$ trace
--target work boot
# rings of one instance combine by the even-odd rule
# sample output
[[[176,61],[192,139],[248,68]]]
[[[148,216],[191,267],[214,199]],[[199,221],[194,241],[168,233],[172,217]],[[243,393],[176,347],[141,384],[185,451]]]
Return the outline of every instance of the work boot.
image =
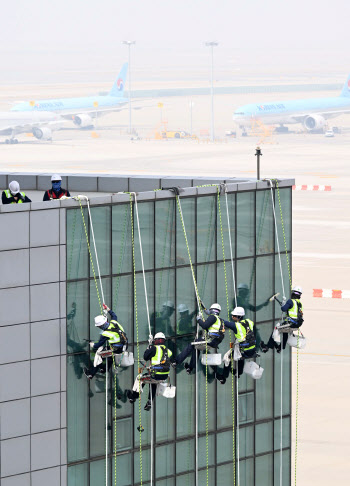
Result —
[[[269,349],[267,345],[262,341],[261,340],[260,347],[260,348],[263,353],[267,353]]]
[[[216,374],[216,378],[221,384],[225,384],[226,382],[226,378],[225,378],[221,375],[220,374]]]
[[[87,368],[84,368],[83,371],[85,375],[87,378],[87,379],[92,380],[93,377],[89,372]]]
[[[149,411],[150,410],[152,405],[150,400],[148,400],[144,408],[145,411]]]
[[[134,403],[139,396],[139,393],[132,390],[126,390],[126,395],[129,400],[130,403]]]
[[[281,343],[277,344],[275,344],[275,348],[277,352],[277,353],[281,353]]]
[[[191,373],[192,369],[188,363],[185,363],[184,366],[187,373],[189,376]]]

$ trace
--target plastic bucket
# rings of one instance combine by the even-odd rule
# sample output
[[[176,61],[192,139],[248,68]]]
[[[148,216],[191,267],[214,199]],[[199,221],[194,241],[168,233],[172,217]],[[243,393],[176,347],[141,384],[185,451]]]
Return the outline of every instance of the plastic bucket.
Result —
[[[132,366],[134,363],[134,357],[132,352],[124,352],[121,362],[121,366],[124,367]]]
[[[245,361],[243,371],[254,379],[260,379],[262,376],[264,369],[258,365],[258,364],[253,361]]]
[[[305,348],[306,344],[306,339],[304,336],[300,335],[299,336],[292,334],[291,333],[288,337],[287,343],[292,347],[299,348],[297,349],[301,349]]]
[[[174,386],[169,385],[166,383],[159,383],[157,389],[157,396],[162,396],[166,398],[174,398],[176,393],[176,387]]]
[[[211,354],[203,353],[201,357],[201,363],[204,365],[217,366],[221,365],[222,361],[222,357],[221,354]]]

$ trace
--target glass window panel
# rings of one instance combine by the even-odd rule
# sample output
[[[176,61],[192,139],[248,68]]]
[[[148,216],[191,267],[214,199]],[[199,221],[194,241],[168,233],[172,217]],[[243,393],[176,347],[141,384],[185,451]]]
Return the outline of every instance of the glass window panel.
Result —
[[[287,417],[282,419],[283,428],[282,433],[282,448],[286,448],[290,446],[291,442],[290,417]],[[280,427],[280,419],[275,419],[274,426],[274,449],[276,450],[280,449],[280,443],[281,439],[280,432],[281,432]]]
[[[215,253],[216,251],[215,242],[216,232],[215,234],[216,222],[216,196],[207,196],[197,198],[197,262],[207,262],[215,260]]]
[[[119,486],[130,486],[133,484],[132,482],[133,454],[131,453],[126,454],[118,455],[115,463],[113,458],[111,463],[112,469],[112,474],[111,472],[112,480],[112,485],[116,484]],[[101,484],[102,481],[100,477],[96,484]],[[115,481],[115,477],[117,478]],[[104,478],[104,476],[101,477]]]
[[[116,205],[112,207],[112,268],[113,274],[127,273],[132,271],[132,246],[131,242],[132,240],[131,229],[130,208],[130,204],[124,204],[122,205]]]
[[[116,421],[113,417],[112,426],[112,434],[113,452],[115,452],[115,444],[118,452],[127,450],[132,448],[132,440],[133,434],[132,429],[133,423],[131,417],[120,419]]]
[[[236,279],[237,287],[237,305],[243,307],[245,310],[245,316],[250,319],[254,321],[255,319],[255,274],[254,259],[248,259],[244,260],[237,260],[237,275]],[[233,298],[232,307],[235,307],[234,295]]]
[[[145,482],[150,479],[150,464],[151,466],[150,458],[151,454],[150,453],[150,449],[142,449],[142,476],[144,485],[149,484],[148,482]],[[134,453],[134,483],[136,484],[140,482],[141,477],[140,456],[140,452],[138,451]]]
[[[239,379],[239,391],[242,392],[254,390],[254,382],[257,380],[255,380],[247,374],[243,373]],[[237,364],[235,361],[233,366],[237,368]]]
[[[246,192],[244,193],[237,193],[237,257],[245,257],[254,255],[255,249],[255,192]]]
[[[258,457],[256,457],[255,462],[256,473],[256,477],[255,486],[273,486],[273,454],[268,454]],[[284,484],[289,484],[287,483],[281,483]]]
[[[218,429],[227,427],[232,426],[233,417],[232,408],[232,374],[230,374],[225,384],[221,385],[218,381],[217,388],[216,396],[217,410],[217,427]],[[218,370],[220,374],[222,371],[222,366]],[[225,346],[225,353],[226,351],[226,345],[228,349],[228,341]]]
[[[101,460],[97,461],[94,461],[90,463],[90,486],[94,486],[97,484],[101,483],[101,478],[105,478],[106,476],[106,464],[105,460]],[[110,475],[110,460],[109,463],[108,468],[108,472]]]
[[[282,452],[282,484],[290,484],[291,470],[291,450],[287,450]],[[276,452],[274,455],[274,486],[278,486],[281,484],[280,477],[280,453]]]
[[[239,476],[241,476],[237,479],[236,484],[242,486],[249,486],[253,484],[254,484],[254,460],[252,459],[246,459],[244,460],[240,460],[240,467]],[[236,471],[237,477],[238,478],[238,469],[236,466]]]
[[[202,437],[199,437],[198,442],[198,467],[201,468],[206,467],[207,463],[206,444],[206,436]],[[215,436],[212,434],[208,436],[208,465],[211,466],[215,464]]]
[[[227,464],[217,467],[217,475],[216,486],[227,486],[233,484],[233,465],[231,464]],[[246,486],[245,483],[240,482],[239,484],[243,486]]]
[[[230,261],[231,257],[227,215],[226,202],[226,198],[221,196],[220,198],[221,214],[221,223],[220,225],[220,216],[218,208],[217,225],[217,260],[223,260],[222,239],[223,237],[225,260]],[[235,193],[227,194],[227,200],[228,204],[230,225],[231,233],[231,238],[232,250],[233,258],[235,258],[235,235],[236,231],[235,220],[235,195]],[[222,231],[223,235],[221,235],[221,226],[222,223]]]
[[[67,264],[67,280],[73,279],[86,278],[88,275],[89,267],[90,263],[89,262],[88,249],[86,241],[86,237],[80,208],[67,211]],[[87,210],[85,207],[83,211],[86,224],[87,224]]]
[[[155,332],[163,332],[168,338],[175,335],[175,291],[175,270],[160,270],[155,273],[156,293],[156,312],[152,317],[151,321],[155,323]]]
[[[188,474],[184,474],[176,477],[176,485],[179,486],[193,486],[195,483],[195,475],[194,473],[190,473]]]
[[[99,264],[101,275],[109,275],[111,272],[111,232],[110,228],[111,222],[111,207],[109,206],[91,207],[91,216],[95,238],[96,248]],[[94,247],[91,226],[90,229],[90,246],[96,275],[98,275],[98,267]],[[90,276],[93,276],[92,266],[90,264]]]
[[[281,275],[279,259],[278,255],[276,255],[275,260],[275,291],[280,293],[279,299],[281,302],[283,298],[283,294],[282,277],[283,279],[286,300],[290,298],[291,284],[289,277],[289,269],[291,272],[292,266],[291,254],[288,254],[288,260],[285,253],[281,253],[282,279]],[[279,319],[282,313],[280,308],[280,304],[275,300],[275,317]]]
[[[215,483],[215,468],[209,468],[208,471],[206,469],[200,470],[198,472],[198,483],[201,485],[209,484],[210,485],[214,485]]]
[[[159,395],[156,400],[156,412],[155,416],[156,430],[156,441],[169,441],[174,439],[175,433],[175,399],[167,399]],[[170,371],[171,380],[174,382],[173,375],[174,371]]]
[[[291,350],[287,344],[285,349],[280,354],[276,353],[274,354],[275,360],[275,373],[274,377],[275,383],[275,415],[276,417],[280,416],[281,398],[281,365],[282,363],[283,370],[282,383],[283,381],[282,402],[282,411],[283,415],[290,414],[290,408],[291,387],[290,378],[291,356]]]
[[[208,307],[216,301],[216,268],[215,264],[209,264],[197,266],[197,284],[200,298],[206,305]]]
[[[179,365],[176,370],[176,383],[177,389],[176,388],[177,417],[177,429],[176,433],[178,438],[190,435],[194,433],[195,425],[195,374],[188,375],[182,365]],[[177,339],[177,355],[192,341],[193,337]],[[188,363],[189,359],[186,360]]]
[[[257,361],[264,370],[262,380],[256,380],[256,420],[260,420],[273,417],[273,358],[274,356],[272,351],[265,354],[260,352],[260,357]],[[257,328],[261,341],[262,340],[266,343],[270,336],[273,329],[273,323],[265,323],[267,324],[258,325]]]
[[[95,326],[94,321],[95,316],[102,314],[102,310],[100,307],[100,303],[103,304],[102,294],[100,288],[100,283],[97,278],[96,283],[94,280],[90,280],[90,338],[97,341],[100,338],[101,330]],[[111,280],[109,277],[105,277],[101,279],[102,281],[102,285],[105,299],[107,306],[111,301]],[[99,300],[96,288],[96,284],[98,285],[100,299]],[[111,317],[108,313],[107,317],[110,322]]]
[[[112,407],[114,411],[115,393],[114,395],[115,385],[116,385],[117,404],[116,411],[117,418],[124,417],[132,414],[133,408],[134,407],[127,398],[125,393],[127,389],[131,389],[134,381],[133,366],[128,367],[119,367],[117,375],[113,374],[113,381],[111,394],[112,398]],[[128,351],[134,353],[134,358],[136,361],[137,357],[135,355],[136,347],[128,346]]]
[[[217,457],[217,464],[234,460],[233,459],[233,430],[222,432],[217,433],[216,437]]]
[[[87,485],[88,483],[88,463],[84,463],[86,464],[81,464],[73,466],[68,466],[67,470],[68,486],[76,486]]]
[[[282,226],[280,209],[278,195],[278,190],[275,191],[275,201],[276,217],[277,227],[281,251],[285,251],[285,245],[283,231],[283,227],[284,225],[285,239],[287,246],[287,250],[290,251],[291,249],[291,225],[292,209],[291,204],[292,200],[291,195],[292,188],[279,188],[280,199],[282,210],[283,222],[283,226]],[[277,251],[277,244],[276,249]]]
[[[138,325],[138,341],[148,341],[149,334],[149,330],[146,307],[146,303],[144,286],[144,282],[142,273],[136,274],[137,309]],[[145,275],[147,293],[149,310],[150,316],[154,315],[154,283],[153,272],[147,272]],[[134,308],[134,340],[137,341],[136,316],[136,308]],[[151,319],[151,331],[154,336],[154,323]],[[144,350],[142,347],[142,357]]]
[[[83,340],[89,338],[89,309],[88,304],[89,292],[88,281],[75,282],[67,283],[67,353],[73,353],[87,350],[86,342]]]
[[[216,399],[215,374],[211,366],[207,367],[199,361],[198,366],[198,420],[199,432],[206,432],[206,402],[208,409],[208,426],[209,430],[215,430],[215,421],[211,419],[215,408]],[[199,359],[201,360],[201,352]],[[205,351],[203,353],[205,356]]]
[[[194,333],[196,329],[196,322],[195,318],[197,305],[196,300],[192,276],[190,267],[176,269],[176,291],[177,313],[177,330],[178,334],[187,334]],[[188,309],[190,315],[186,315],[182,320],[179,312],[179,308],[184,305]]]
[[[123,327],[128,337],[129,344],[133,342],[133,308],[134,310],[133,277],[130,275],[125,275],[123,276],[119,276],[112,279],[112,302],[111,309],[117,314],[118,320]]]
[[[175,199],[162,201],[156,201],[156,243],[156,268],[171,267],[175,265],[175,219],[177,208]]]
[[[88,422],[89,410],[88,399],[89,387],[87,386],[86,379],[82,372],[84,364],[82,361],[86,360],[86,355],[67,356],[67,424],[68,456],[68,462],[70,462],[87,459],[88,455]]]
[[[156,486],[175,486],[175,478],[166,478],[168,479],[158,480],[156,482]]]
[[[240,456],[240,458],[243,458],[248,456],[252,456],[254,453],[254,431],[253,426],[249,426],[247,427],[241,427],[239,431]]]
[[[156,448],[155,455],[156,464],[155,469],[157,478],[175,474],[175,448],[173,443],[168,445],[159,447]],[[158,421],[157,426],[158,428]]]
[[[239,395],[239,424],[243,424],[254,421],[254,393],[244,393],[246,394]]]
[[[105,443],[106,425],[105,410],[106,388],[106,376],[98,373],[90,383],[90,409],[89,407],[90,415],[90,456],[94,457],[105,454]],[[108,407],[108,423],[111,427],[110,407]]]
[[[272,447],[273,437],[273,421],[267,422],[255,425],[255,453],[260,454],[271,451],[273,446]]]
[[[195,198],[181,198],[181,204],[187,237],[192,263],[195,263],[196,259],[195,250]],[[176,261],[177,265],[189,264],[189,260],[187,248],[185,240],[184,233],[180,216],[179,211],[176,211],[176,226],[177,230],[176,249],[177,252],[176,257]]]
[[[139,447],[140,439],[141,435],[142,446],[150,444],[151,440],[151,411],[145,411],[144,408],[148,399],[149,389],[149,385],[145,385],[143,392],[140,396],[140,399],[136,400],[133,406],[134,408],[134,424],[133,428],[134,432],[134,447]],[[137,375],[137,360],[135,360],[134,373],[135,371],[134,377],[138,376]],[[140,425],[144,428],[143,432],[140,434],[138,428]],[[141,414],[138,413],[141,409]],[[140,404],[139,400],[141,400],[141,404]]]
[[[152,269],[154,265],[154,202],[147,202],[145,203],[139,203],[138,206],[140,229],[141,234],[143,258],[145,269]],[[134,206],[134,211],[133,215],[134,219],[134,230],[135,252],[135,262],[136,270],[142,270],[141,256],[136,214],[135,205]],[[165,235],[162,232],[156,237],[163,241]]]
[[[268,320],[273,318],[273,303],[269,302],[270,297],[274,294],[274,257],[272,256],[260,257],[256,259],[257,268],[256,269],[256,301],[257,305],[256,312],[256,322]]]
[[[259,254],[274,253],[274,228],[273,213],[270,190],[266,191],[258,191],[256,194],[256,253]]]
[[[176,474],[183,472],[192,471],[195,467],[195,442],[194,438],[189,440],[181,441],[176,443]],[[185,482],[182,484],[186,484]]]

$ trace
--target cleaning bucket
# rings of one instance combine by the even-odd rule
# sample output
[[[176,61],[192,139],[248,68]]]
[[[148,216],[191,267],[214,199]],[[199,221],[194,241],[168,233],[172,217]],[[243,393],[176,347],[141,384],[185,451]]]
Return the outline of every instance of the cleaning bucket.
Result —
[[[124,367],[132,366],[134,363],[134,357],[132,352],[124,352],[121,362],[121,366]]]
[[[159,383],[157,387],[157,396],[162,396],[166,398],[174,398],[176,393],[176,387],[171,385],[168,385],[168,383]]]
[[[289,334],[287,342],[291,347],[295,347],[296,348],[301,349],[305,348],[306,344],[306,339],[301,333],[298,338],[298,336],[293,334]]]
[[[222,361],[222,359],[221,354],[209,354],[203,353],[201,357],[201,363],[204,365],[217,366],[221,365]]]
[[[243,371],[254,379],[260,379],[262,376],[264,369],[258,365],[258,364],[253,361],[245,361]]]

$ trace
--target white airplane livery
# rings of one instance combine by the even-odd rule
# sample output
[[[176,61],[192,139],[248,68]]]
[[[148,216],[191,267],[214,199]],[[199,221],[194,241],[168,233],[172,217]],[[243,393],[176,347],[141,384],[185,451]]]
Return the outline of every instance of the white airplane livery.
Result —
[[[6,144],[18,144],[18,141],[15,136],[22,133],[32,133],[34,137],[40,140],[52,140],[52,131],[59,130],[66,121],[64,120],[58,115],[54,113],[45,111],[41,112],[17,113],[11,111],[9,112],[0,112],[0,135],[9,136],[6,140]]]
[[[264,103],[250,104],[239,107],[233,114],[233,121],[240,127],[244,129],[252,124],[253,120],[258,120],[267,125],[284,125],[300,123],[307,131],[320,130],[327,124],[327,120],[338,116],[345,113],[350,113],[350,75],[349,75],[342,89],[340,96],[324,98],[314,98]]]

